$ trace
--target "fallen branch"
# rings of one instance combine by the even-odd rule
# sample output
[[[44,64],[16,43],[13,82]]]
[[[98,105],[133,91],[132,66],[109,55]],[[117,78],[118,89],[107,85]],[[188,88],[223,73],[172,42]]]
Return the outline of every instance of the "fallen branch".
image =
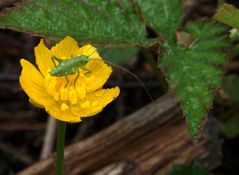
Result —
[[[185,120],[182,116],[180,105],[173,95],[168,94],[146,106],[125,118],[117,122],[101,132],[87,139],[65,148],[65,153],[64,174],[69,175],[89,174],[100,175],[162,175],[175,163],[186,163],[201,159],[208,160],[213,155],[221,155],[214,152],[221,149],[216,149],[218,142],[213,142],[213,150],[210,150],[208,146],[213,139],[207,134],[203,134],[197,142],[193,143],[187,131]],[[18,174],[19,175],[53,175],[55,171],[54,157],[52,155],[50,158],[42,160]],[[203,162],[215,167],[221,159],[216,158],[217,161],[211,162]]]

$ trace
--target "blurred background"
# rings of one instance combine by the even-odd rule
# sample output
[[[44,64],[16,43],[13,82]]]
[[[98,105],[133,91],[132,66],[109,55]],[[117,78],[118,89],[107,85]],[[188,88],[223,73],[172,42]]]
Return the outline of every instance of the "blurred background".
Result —
[[[54,136],[55,132],[54,128],[55,126],[54,122],[50,123],[48,115],[44,110],[35,107],[30,104],[26,95],[20,86],[18,79],[21,71],[20,62],[20,58],[25,58],[34,63],[34,48],[39,42],[40,38],[32,35],[8,30],[0,30],[0,175],[14,174],[22,170],[36,162],[42,157],[46,157],[54,151],[55,145]],[[238,39],[230,42],[230,49],[228,49],[228,63],[225,69],[225,73],[223,87],[218,91],[212,108],[209,115],[217,119],[220,123],[220,133],[219,137],[221,149],[221,162],[208,173],[215,175],[239,175],[239,169],[239,90],[239,44]],[[105,108],[103,112],[94,117],[84,119],[81,123],[68,125],[67,130],[66,145],[70,145],[90,137],[98,133],[104,129],[126,117],[130,114],[150,103],[150,99],[141,84],[132,76],[128,73],[116,67],[105,87],[119,86],[121,90],[119,98]],[[103,56],[109,58],[114,57],[118,60],[117,63],[135,74],[144,84],[154,99],[156,99],[164,95],[167,90],[167,84],[160,71],[155,66],[158,60],[154,51],[137,48],[131,50],[126,52],[109,52],[99,49]],[[201,18],[209,18],[213,16],[220,0],[184,0],[184,22]],[[11,7],[18,0],[0,0],[0,11],[7,7]],[[43,153],[44,138],[50,135],[51,141],[48,145],[48,151]],[[235,5],[239,8],[237,0],[226,1]],[[46,132],[47,124],[52,127],[52,131]],[[46,43],[50,47],[53,43],[47,40]],[[149,35],[155,36],[153,32],[149,30]],[[140,174],[139,172],[134,174]]]

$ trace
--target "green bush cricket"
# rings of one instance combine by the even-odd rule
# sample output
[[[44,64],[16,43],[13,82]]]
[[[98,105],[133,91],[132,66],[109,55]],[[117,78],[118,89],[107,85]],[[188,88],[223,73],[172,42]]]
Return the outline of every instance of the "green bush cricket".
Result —
[[[61,59],[54,56],[51,58],[55,66],[55,68],[50,71],[50,75],[58,77],[65,76],[67,83],[65,86],[67,86],[69,82],[67,75],[72,75],[76,73],[77,73],[77,76],[74,81],[74,85],[79,76],[80,72],[79,73],[79,68],[80,68],[86,71],[85,75],[91,73],[91,70],[86,69],[85,66],[88,63],[90,55],[92,55],[95,51],[93,53],[88,56],[86,55],[76,56],[69,59]],[[57,66],[55,62],[56,60],[59,64]]]
[[[76,73],[77,73],[77,76],[74,81],[74,85],[80,74],[79,69],[80,68],[86,71],[85,75],[86,74],[90,74],[91,72],[92,71],[86,68],[85,67],[85,66],[90,60],[103,61],[109,64],[127,72],[137,79],[145,90],[151,101],[153,101],[153,99],[142,81],[134,74],[125,68],[124,68],[120,66],[104,60],[93,58],[89,58],[92,54],[96,52],[96,49],[93,53],[87,56],[87,55],[76,56],[69,59],[61,59],[54,56],[53,55],[52,60],[55,66],[55,68],[50,71],[50,75],[58,77],[65,76],[67,82],[65,86],[67,86],[69,82],[67,75],[72,75]],[[56,60],[59,64],[57,66],[55,62]]]

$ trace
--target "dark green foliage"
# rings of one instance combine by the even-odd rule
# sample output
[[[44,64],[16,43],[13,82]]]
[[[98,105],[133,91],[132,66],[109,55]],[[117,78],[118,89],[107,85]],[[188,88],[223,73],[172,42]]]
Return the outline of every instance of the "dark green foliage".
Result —
[[[229,98],[227,102],[223,101],[223,104],[222,102],[220,103],[225,105],[225,104],[229,106],[235,105],[235,104],[239,103],[239,76],[237,75],[228,75],[224,78],[224,82],[223,87],[226,93],[227,95],[228,93]]]
[[[231,139],[237,137],[239,134],[239,117],[238,113],[236,114],[229,119],[224,123],[224,127],[222,128],[222,132],[225,137],[229,139]]]
[[[218,9],[217,13],[214,17],[214,19],[215,19],[230,26],[234,27],[238,29],[239,29],[239,10],[235,7],[233,5],[225,4],[223,5]]]
[[[207,175],[206,171],[203,168],[203,167],[196,163],[192,164],[194,165],[178,164],[174,165],[172,168],[172,170],[165,174],[168,175]]]
[[[147,44],[147,40],[145,38],[146,35],[144,26],[140,21],[139,17],[135,14],[131,5],[127,0],[113,0],[109,1],[95,0],[90,1],[86,0],[77,1],[73,0],[49,1],[50,0],[35,0],[33,1],[26,1],[14,10],[12,10],[0,14],[1,19],[0,24],[0,28],[9,28],[16,30],[24,31],[49,37],[62,38],[68,35],[80,40],[82,42],[86,42],[97,43],[102,45],[117,44]]]
[[[101,57],[108,61],[113,63],[116,64],[122,63],[122,62],[130,60],[139,50],[139,48],[135,47],[127,47],[125,48],[102,48],[98,49],[99,53],[100,53]]]
[[[0,28],[9,28],[14,30],[23,31],[39,35],[58,39],[69,35],[80,41],[80,44],[85,43],[89,43],[104,47],[104,46],[119,47],[124,45],[133,47],[129,48],[99,49],[103,58],[114,63],[119,63],[120,60],[129,58],[137,52],[136,46],[147,46],[155,43],[160,44],[162,57],[160,67],[164,68],[170,87],[175,91],[177,96],[182,103],[182,107],[188,123],[190,134],[194,137],[196,137],[202,122],[205,118],[213,100],[213,93],[216,88],[220,87],[222,74],[222,67],[226,62],[225,56],[222,52],[226,45],[225,38],[219,35],[225,30],[222,26],[212,22],[203,21],[190,23],[183,29],[181,25],[182,7],[181,0],[81,0],[77,1],[73,0],[61,0],[57,1],[47,0],[35,0],[33,1],[24,1],[17,7],[0,14]],[[183,42],[179,43],[175,35],[180,26],[180,30],[185,30],[185,37],[187,42],[187,32],[192,39],[192,42],[185,46]],[[146,25],[152,28],[159,35],[152,40],[147,38]],[[227,21],[234,14],[237,20],[237,10],[233,9],[232,15],[230,11],[226,11],[229,15],[225,16]],[[233,23],[238,22],[232,17]],[[143,15],[144,21],[140,20]]]
[[[196,137],[202,122],[205,118],[213,100],[213,90],[220,87],[222,74],[222,66],[226,61],[225,55],[222,52],[227,44],[226,40],[222,37],[217,36],[225,30],[223,26],[210,22],[202,21],[188,24],[186,27],[186,31],[190,33],[194,39],[191,44],[187,47],[172,45],[167,45],[168,49],[162,58],[160,66],[166,69],[166,75],[168,78],[171,88],[175,90],[177,96],[182,103],[183,111],[187,119],[190,134],[194,137]]]
[[[165,38],[169,41],[175,40],[175,33],[176,31],[179,27],[181,18],[182,6],[182,1],[180,0],[137,0],[145,18],[146,22],[154,29],[159,33],[165,36]]]
[[[239,104],[239,90],[238,92],[239,86],[239,77],[238,75],[228,74],[224,79],[223,88],[228,96],[228,99],[226,100],[220,99],[219,98],[217,102],[226,109],[228,109],[224,113],[220,115],[220,119],[222,120],[223,124],[222,132],[225,137],[229,139],[232,139],[238,136],[239,134],[239,112],[238,108]]]

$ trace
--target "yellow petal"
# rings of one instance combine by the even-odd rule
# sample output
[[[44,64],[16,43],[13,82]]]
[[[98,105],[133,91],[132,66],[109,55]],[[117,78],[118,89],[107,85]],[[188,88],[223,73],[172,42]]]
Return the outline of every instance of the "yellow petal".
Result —
[[[102,59],[99,55],[96,48],[91,45],[88,44],[80,48],[79,51],[78,55],[85,55],[89,56],[89,61],[85,66],[86,69],[91,71],[91,73],[86,78],[86,79],[87,85],[86,83],[87,91],[88,93],[96,90],[102,87],[108,79],[112,71],[111,67],[104,63]],[[81,74],[83,73],[84,75],[85,71],[83,70],[82,69]]]
[[[81,109],[82,108],[86,108],[90,107],[90,102],[88,100],[80,104]]]
[[[96,90],[100,88],[104,85],[110,76],[111,72],[112,72],[112,68],[106,64],[102,61],[91,60],[90,62],[91,63],[86,65],[86,69],[90,70],[92,72],[86,78],[86,89],[88,93]]]
[[[65,110],[69,109],[69,106],[64,103],[61,104],[61,110],[63,111],[67,111]]]
[[[120,89],[117,87],[109,89],[101,89],[93,92],[86,95],[86,97],[77,104],[70,107],[71,111],[78,116],[83,117],[87,117],[92,116],[102,111],[103,108],[112,101],[119,95]]]
[[[80,122],[81,120],[80,116],[77,115],[71,112],[72,111],[68,109],[68,105],[67,108],[64,103],[63,105],[55,101],[52,101],[52,103],[47,105],[48,106],[45,106],[47,112],[53,117],[58,120],[68,122],[74,123],[75,122]],[[61,109],[64,108],[64,110]]]
[[[33,99],[29,98],[29,102],[36,107],[40,108],[44,108],[44,106],[35,102]]]
[[[41,39],[39,45],[34,48],[35,53],[36,63],[37,64],[39,69],[42,73],[44,75],[46,75],[49,70],[50,69],[54,68],[54,65],[51,58],[52,56],[50,51],[45,45],[43,39]]]
[[[76,41],[72,38],[70,36],[66,36],[65,38],[53,47],[51,49],[51,53],[55,56],[61,59],[69,59],[73,56],[75,56],[79,49],[77,41]]]
[[[101,58],[98,53],[96,48],[89,44],[87,45],[85,45],[78,49],[80,50],[77,52],[77,55],[85,55],[90,57],[88,58],[97,59],[101,59]]]
[[[41,105],[45,105],[51,98],[47,92],[46,91],[44,85],[44,79],[43,77],[37,69],[29,62],[27,60],[21,59],[22,72],[21,73],[20,78],[20,82],[21,86],[23,89],[32,100],[33,101],[37,104]]]

